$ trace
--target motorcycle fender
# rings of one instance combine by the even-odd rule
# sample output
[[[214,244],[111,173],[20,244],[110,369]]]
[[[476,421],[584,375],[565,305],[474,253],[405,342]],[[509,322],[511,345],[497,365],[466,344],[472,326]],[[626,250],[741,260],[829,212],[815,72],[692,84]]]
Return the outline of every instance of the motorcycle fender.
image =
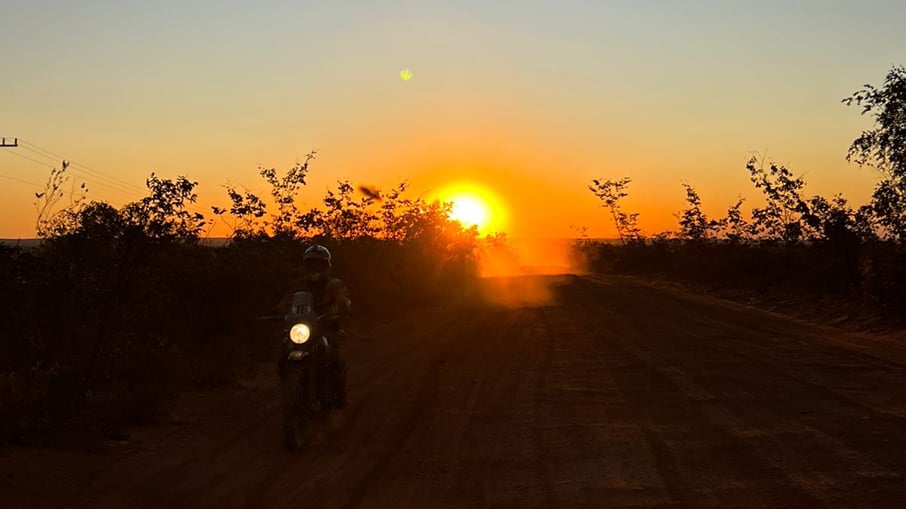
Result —
[[[288,353],[287,359],[291,361],[297,361],[301,360],[306,357],[309,353],[302,351],[292,351]]]

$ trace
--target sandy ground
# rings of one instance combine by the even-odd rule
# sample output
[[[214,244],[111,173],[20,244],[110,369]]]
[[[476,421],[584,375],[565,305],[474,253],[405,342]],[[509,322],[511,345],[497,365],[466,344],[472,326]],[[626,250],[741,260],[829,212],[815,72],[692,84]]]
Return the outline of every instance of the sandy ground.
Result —
[[[310,507],[315,508],[400,507],[906,507],[906,347],[890,339],[840,333],[728,302],[648,285],[628,278],[582,277],[530,277],[497,282],[497,302],[457,306],[425,312],[366,331],[349,343],[350,407],[317,428],[314,445],[302,452],[282,451],[276,379],[271,366],[262,366],[256,379],[241,380],[232,388],[184,395],[173,423],[131,430],[128,442],[107,444],[93,452],[19,448],[0,451],[0,508],[82,507]]]

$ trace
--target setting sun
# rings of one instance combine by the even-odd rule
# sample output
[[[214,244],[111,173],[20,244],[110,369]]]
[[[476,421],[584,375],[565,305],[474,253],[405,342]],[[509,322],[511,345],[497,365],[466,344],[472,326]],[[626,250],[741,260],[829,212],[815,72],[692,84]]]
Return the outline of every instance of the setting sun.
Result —
[[[462,195],[451,198],[452,206],[450,218],[458,221],[467,227],[475,225],[480,230],[486,227],[490,215],[487,205],[478,198],[470,195]]]
[[[492,193],[482,186],[474,183],[459,183],[446,187],[438,193],[437,198],[452,205],[449,218],[458,221],[466,227],[475,226],[481,234],[485,235],[490,233],[503,231],[505,215],[504,208],[499,199]]]

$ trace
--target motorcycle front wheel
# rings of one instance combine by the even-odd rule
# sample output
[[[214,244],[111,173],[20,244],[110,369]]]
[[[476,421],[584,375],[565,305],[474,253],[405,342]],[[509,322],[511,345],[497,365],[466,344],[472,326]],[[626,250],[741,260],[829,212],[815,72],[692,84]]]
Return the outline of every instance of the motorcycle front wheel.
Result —
[[[304,387],[301,373],[297,370],[291,370],[284,376],[282,391],[284,447],[289,451],[296,451],[303,447],[308,441],[309,427],[307,407],[307,392]]]

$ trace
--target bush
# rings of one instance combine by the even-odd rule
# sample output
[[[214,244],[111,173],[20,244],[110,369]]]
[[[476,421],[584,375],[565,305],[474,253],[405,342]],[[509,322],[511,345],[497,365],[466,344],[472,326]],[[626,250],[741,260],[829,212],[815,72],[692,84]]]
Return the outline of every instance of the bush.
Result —
[[[405,198],[403,185],[384,198],[356,200],[347,182],[325,198],[326,209],[300,213],[292,203],[307,170],[307,161],[282,178],[273,170],[261,170],[280,206],[268,220],[265,203],[250,194],[229,193],[234,205],[229,212],[239,225],[230,241],[219,247],[206,246],[198,239],[208,219],[187,209],[195,200],[195,183],[181,177],[174,181],[151,176],[148,197],[118,209],[106,203],[79,201],[54,215],[44,206],[40,220],[45,241],[34,250],[0,246],[0,349],[0,439],[16,440],[24,434],[50,431],[77,423],[99,430],[113,430],[125,424],[159,418],[169,399],[185,383],[226,384],[261,360],[271,360],[276,343],[275,329],[256,317],[282,313],[301,280],[302,253],[313,242],[325,243],[334,255],[334,273],[348,284],[358,319],[388,316],[452,298],[476,276],[477,233],[449,219],[446,205]]]

